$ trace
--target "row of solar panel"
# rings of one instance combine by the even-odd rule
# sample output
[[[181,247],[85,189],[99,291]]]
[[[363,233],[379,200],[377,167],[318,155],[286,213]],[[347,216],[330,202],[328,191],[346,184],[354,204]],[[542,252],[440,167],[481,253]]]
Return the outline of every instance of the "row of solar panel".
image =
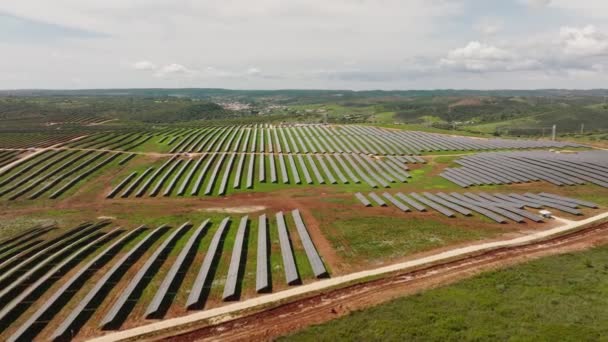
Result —
[[[237,189],[241,187],[241,178],[246,177],[245,187],[253,189],[256,158],[258,165],[258,182],[266,182],[266,173],[269,168],[270,183],[278,183],[276,164],[278,164],[282,184],[302,184],[302,176],[306,184],[338,183],[337,178],[344,184],[365,182],[372,187],[390,187],[390,183],[406,182],[410,176],[405,165],[397,159],[377,159],[355,154],[316,155],[296,156],[288,154],[286,159],[282,152],[277,155],[212,153],[203,155],[196,159],[181,160],[176,154],[156,169],[152,166],[143,171],[138,177],[136,171],[130,174],[118,184],[107,194],[108,199],[116,196],[127,197],[133,194],[137,197],[158,195],[163,186],[162,196],[168,196],[174,193],[182,197],[190,188],[189,195],[197,195],[205,181],[204,195],[212,195],[217,184],[217,195],[225,195],[229,184],[229,179],[233,179],[232,188]],[[246,174],[242,171],[248,158]],[[216,181],[221,173],[221,180]]]
[[[5,171],[0,174],[0,196],[5,196],[9,200],[14,200],[27,195],[27,199],[35,199],[49,192],[48,198],[55,199],[79,182],[105,166],[121,155],[117,153],[90,151],[72,151],[58,150],[56,151],[45,151]]]
[[[516,148],[539,148],[575,146],[571,144],[547,141],[500,139],[484,140],[420,132],[389,130],[375,127],[339,125],[334,126],[318,125],[303,125],[266,125],[213,127],[183,131],[169,140],[167,144],[174,144],[171,153],[186,152],[248,152],[262,151],[285,153],[358,153],[382,155],[416,155],[426,151],[469,150],[482,150]]]
[[[90,286],[87,292],[69,311],[52,334],[52,339],[68,338],[85,323],[88,311],[98,306],[131,266],[141,258],[157,240],[161,242],[128,279],[99,323],[101,329],[114,329],[118,328],[143,290],[165,261],[180,239],[194,227],[189,221],[175,229],[162,225],[148,232],[144,225],[125,233],[118,227],[108,232],[100,231],[111,222],[103,221],[95,223],[85,223],[47,241],[37,239],[55,227],[50,226],[31,229],[15,237],[0,241],[1,270],[0,281],[0,299],[4,304],[0,309],[0,321],[5,327],[16,321],[23,312],[23,307],[35,302],[44,292],[61,278],[61,285],[21,323],[7,340],[14,341],[32,338],[43,328],[47,321],[58,313],[96,272],[117,255],[122,256]],[[184,276],[197,254],[198,246],[211,225],[209,220],[204,220],[189,236],[163,278],[145,312],[145,318],[162,318],[173,300],[173,295],[182,283]],[[202,308],[214,277],[230,222],[230,218],[226,217],[220,222],[209,244],[186,302],[187,309]],[[226,300],[238,299],[243,275],[243,258],[247,257],[243,251],[248,241],[249,217],[244,215],[240,221],[236,234],[222,298]],[[258,228],[256,274],[256,292],[265,292],[271,289],[270,278],[270,255],[267,216],[262,214],[258,219]],[[290,238],[283,212],[278,212],[276,216],[277,229],[287,284],[298,284],[300,279]],[[292,211],[293,222],[315,277],[327,277],[328,273],[312,241],[298,209]],[[81,260],[88,260],[66,280],[63,276]],[[132,241],[138,242],[123,253],[119,252]],[[168,236],[161,238],[168,231]]]
[[[0,167],[3,167],[19,159],[19,155],[21,154],[21,151],[17,150],[7,150],[5,151],[0,151]]]
[[[462,194],[454,192],[447,194],[441,192],[433,194],[428,192],[418,193],[410,193],[409,197],[401,193],[396,193],[396,197],[386,192],[381,197],[372,192],[368,196],[377,206],[387,206],[385,199],[406,213],[410,211],[409,205],[420,211],[425,211],[427,206],[449,217],[455,217],[456,212],[469,217],[475,212],[499,223],[506,223],[510,220],[521,224],[527,219],[537,222],[543,222],[543,217],[526,211],[524,207],[539,208],[543,207],[555,209],[574,215],[583,215],[578,207],[598,208],[597,204],[547,193],[536,194],[526,193],[521,195],[513,193],[509,194],[496,193],[491,195],[483,192]],[[372,206],[372,202],[361,193],[356,193],[355,197],[366,207]]]
[[[523,153],[487,153],[468,156],[455,161],[462,166],[458,168],[449,168],[443,171],[441,176],[463,187],[468,187],[478,185],[507,184],[537,181],[542,180],[559,186],[566,185],[580,185],[586,182],[608,188],[608,172],[606,166],[608,162],[608,153],[593,153],[597,158],[591,161],[582,159],[577,155],[561,155],[550,152],[540,152],[536,151]]]
[[[149,141],[153,136],[151,132],[136,132],[132,133],[102,133],[94,134],[69,142],[63,146],[66,147],[80,149],[86,149],[121,150],[126,151],[131,150]]]

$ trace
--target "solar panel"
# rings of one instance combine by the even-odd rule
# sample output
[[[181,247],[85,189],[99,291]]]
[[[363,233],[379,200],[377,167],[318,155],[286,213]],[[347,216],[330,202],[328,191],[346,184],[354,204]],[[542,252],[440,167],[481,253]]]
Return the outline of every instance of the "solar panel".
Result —
[[[550,202],[546,201],[533,199],[529,197],[525,197],[520,195],[511,193],[508,196],[516,199],[522,201],[526,201],[526,206],[528,203],[537,205],[556,209],[575,215],[582,215],[582,213],[578,210],[563,206],[558,204],[554,204]]]
[[[175,160],[170,166],[166,172],[162,175],[153,188],[149,193],[150,196],[156,196],[160,190],[165,181],[169,176],[182,161],[183,160]]]
[[[592,202],[571,198],[560,196],[553,194],[545,193],[543,192],[539,194],[540,196],[545,197],[557,199],[564,201],[571,202],[584,206],[591,208],[598,208],[600,207],[596,204]]]
[[[281,171],[282,182],[285,184],[289,183],[289,179],[288,175],[284,158],[282,153],[279,153],[278,155],[280,171]]]
[[[234,243],[232,255],[230,263],[222,297],[223,300],[227,300],[231,299],[235,297],[237,293],[237,286],[238,276],[242,254],[244,240],[247,228],[248,216],[245,216],[241,219]]]
[[[372,205],[370,201],[368,200],[367,199],[362,193],[358,192],[356,194],[355,192],[355,197],[366,207],[371,207]]]
[[[316,180],[318,184],[325,184],[325,181],[321,174],[312,157],[310,154],[306,154],[307,159],[309,164],[310,165]]]
[[[30,330],[35,323],[41,320],[42,316],[61,300],[61,303],[65,303],[70,299],[66,296],[74,297],[75,292],[67,292],[74,285],[84,282],[83,278],[86,273],[99,267],[99,263],[105,258],[109,256],[130,239],[141,232],[142,228],[138,228],[131,231],[107,247],[84,265],[72,276],[67,281],[62,282],[62,286],[58,289],[41,305],[35,313],[28,315],[28,318],[6,341],[17,341],[25,337],[26,333]]]
[[[112,198],[127,184],[137,175],[137,172],[133,172],[122,181],[114,188],[107,194],[106,198]]]
[[[209,280],[209,273],[212,265],[217,256],[219,245],[231,218],[225,217],[221,222],[213,237],[193,285],[186,303],[187,309],[194,309],[198,306],[201,299],[202,291],[204,287]]]
[[[256,268],[256,292],[260,292],[264,291],[269,288],[268,265],[269,262],[268,257],[268,251],[267,222],[267,218],[265,214],[259,216],[258,231],[257,251]]]
[[[192,225],[188,224],[182,226],[174,231],[161,243],[150,257],[146,261],[142,266],[138,268],[138,272],[132,277],[128,285],[123,290],[118,298],[111,307],[101,321],[100,326],[104,328],[112,328],[112,325],[117,319],[121,310],[124,306],[130,297],[143,280],[146,275],[151,269],[154,264],[158,259],[163,251],[168,248],[176,240],[180,233]]]
[[[385,188],[389,188],[390,186],[384,178],[372,170],[366,160],[360,156],[356,154],[353,154],[354,159],[358,161],[360,164],[371,177],[383,187]],[[362,175],[361,178],[365,180]],[[371,182],[374,184],[376,183]]]
[[[292,154],[289,154],[287,155],[291,170],[295,185],[296,184],[301,184],[301,181],[297,167],[295,163],[295,161]]]
[[[242,175],[242,172],[246,155],[245,153],[241,153],[238,160],[236,172],[233,183],[233,187],[234,189],[239,188]],[[253,166],[253,162],[250,162],[249,170],[252,170]],[[251,172],[253,171],[248,171]]]
[[[223,174],[218,192],[218,195],[224,195],[226,191],[227,186],[236,154],[232,153],[234,154],[231,154]]]
[[[271,183],[277,183],[277,176],[275,164],[275,159],[273,154],[271,154],[267,157],[269,157],[269,164],[271,176]]]
[[[0,286],[4,285],[0,291],[0,298],[6,299],[14,290],[18,290],[21,285],[27,282],[32,281],[31,277],[39,270],[46,266],[57,262],[70,253],[81,244],[87,241],[93,233],[108,222],[104,221],[93,225],[84,226],[81,230],[72,229],[70,235],[62,235],[62,239],[57,238],[44,245],[46,248],[22,262],[19,266],[7,271],[3,271],[0,277]],[[11,280],[8,284],[4,284],[7,280]],[[17,275],[17,279],[13,279]]]
[[[52,340],[56,340],[61,337],[66,337],[77,320],[82,314],[85,309],[100,294],[103,289],[109,286],[109,281],[117,275],[120,277],[124,275],[124,273],[119,272],[126,264],[137,256],[140,252],[146,248],[151,240],[161,232],[162,232],[165,226],[160,226],[140,240],[133,248],[118,261],[101,277],[83,298],[78,303],[76,307],[72,309],[66,317],[53,333],[51,337]]]
[[[84,257],[89,250],[97,248],[100,243],[112,236],[113,232],[108,234],[101,234],[90,236],[85,236],[67,247],[66,250],[73,253],[64,258],[57,258],[61,254],[65,254],[63,250],[55,254],[49,261],[53,260],[57,262],[50,270],[30,284],[20,292],[14,293],[12,291],[17,284],[22,284],[25,279],[32,281],[34,279],[28,279],[35,271],[41,268],[44,263],[39,264],[21,277],[9,287],[5,287],[0,295],[2,298],[3,305],[0,311],[0,321],[5,322],[10,313],[10,320],[18,319],[19,313],[14,313],[15,308],[23,302],[27,298],[35,292],[44,288],[41,286],[51,279],[55,274],[69,265],[78,258]],[[11,294],[10,298],[5,295]],[[74,252],[72,251],[78,249]]]
[[[386,207],[387,205],[378,195],[372,192],[371,191],[368,195],[374,202],[380,206]]]
[[[365,174],[353,160],[349,155],[345,154],[344,157],[350,164],[355,171],[363,181],[373,188],[377,188],[378,187],[376,183],[369,179]],[[336,159],[340,160],[338,156],[336,154]],[[346,167],[345,170],[348,170],[348,167]]]
[[[252,139],[250,147],[250,152],[252,153],[256,151],[257,140],[258,132],[257,125],[252,129],[253,131]]]
[[[452,203],[451,203],[440,198],[439,197],[427,192],[423,192],[423,195],[434,202],[447,207],[460,213],[466,216],[468,216],[472,215],[471,211],[456,204]]]
[[[265,167],[265,165],[264,154],[259,154],[259,179],[258,177],[260,183],[266,182]]]
[[[303,173],[307,184],[313,184],[313,180],[312,179],[305,163],[301,154],[298,154],[296,158],[297,158],[298,162]]]
[[[523,198],[531,199],[528,201],[532,201],[537,204],[547,207],[556,209],[575,215],[583,215],[580,211],[564,205],[541,199],[543,198],[539,196],[537,197],[533,195],[529,194],[525,196],[517,195]],[[509,194],[509,196],[514,197],[512,196],[516,194]]]
[[[416,193],[410,193],[409,195],[412,197],[416,200],[430,207],[446,216],[450,217],[454,217],[455,213],[448,209],[428,199],[423,197]]]
[[[383,195],[386,199],[401,210],[405,212],[407,212],[411,211],[411,209],[396,199],[390,194],[386,192],[384,192]]]
[[[6,242],[0,245],[0,256],[1,254],[0,260],[4,260],[5,256],[6,255],[2,255],[7,252],[15,249],[22,248],[28,244],[28,243],[33,241],[37,238],[45,234],[49,231],[53,229],[54,225],[43,227],[38,227],[32,230],[28,230],[28,234],[21,234],[21,236]]]
[[[226,156],[226,153],[222,153],[220,158],[217,162],[210,176],[210,178],[205,189],[204,194],[205,195],[210,195],[212,191],[217,176],[221,167]]]
[[[200,165],[207,155],[205,154],[200,157],[195,163],[188,173],[186,177],[179,187],[177,194],[178,196],[182,196],[185,192],[192,178],[200,166]]]
[[[296,228],[312,269],[314,274],[318,278],[327,276],[327,272],[321,259],[317,251],[305,225],[303,221],[300,213],[298,209],[292,210],[292,215],[296,224]]]
[[[178,171],[170,182],[167,186],[164,191],[163,196],[169,196],[171,192],[179,180],[181,176],[192,162],[192,159],[188,159],[184,164]]]
[[[249,189],[253,188],[254,166],[255,158],[255,154],[250,154],[249,157],[249,161],[246,178],[246,188]],[[237,171],[237,176],[236,174],[234,184],[235,188],[238,186],[237,181],[237,179],[240,179],[241,175],[241,171]],[[245,155],[244,153],[241,157],[244,164]],[[240,160],[239,163],[240,165]]]
[[[507,221],[505,217],[501,216],[494,212],[494,210],[500,211],[500,209],[485,205],[482,203],[472,203],[472,201],[466,199],[466,197],[456,196],[459,194],[452,194],[452,196],[442,193],[437,193],[436,195],[444,200],[465,208],[472,210],[495,221],[499,223],[506,223]],[[523,218],[518,218],[515,222],[523,222]],[[509,217],[515,217],[514,215],[508,214]]]
[[[290,241],[285,222],[283,212],[277,212],[276,215],[281,252],[287,285],[291,285],[299,282],[299,275],[297,271]]]
[[[209,220],[207,219],[194,231],[182,249],[164,278],[161,284],[157,290],[152,300],[148,306],[145,313],[146,318],[151,318],[159,314],[163,302],[166,298],[170,288],[174,282],[179,271],[184,268],[184,262],[189,254],[196,251],[195,244],[205,229],[209,224]],[[185,222],[181,228],[185,228],[190,226],[190,222]]]
[[[558,199],[545,197],[536,195],[531,193],[524,193],[524,196],[527,197],[544,202],[552,203],[571,208],[576,209],[574,208],[579,208],[579,205],[575,203]]]
[[[136,193],[136,197],[142,197],[145,192],[149,186],[164,169],[172,162],[177,158],[177,156],[173,156],[169,159],[158,168],[142,185],[137,191]],[[152,167],[145,171],[147,171],[153,169]],[[125,197],[127,196],[122,196]]]
[[[414,208],[418,211],[422,212],[426,211],[426,208],[415,201],[408,197],[402,193],[401,194],[400,192],[396,194],[397,197]]]

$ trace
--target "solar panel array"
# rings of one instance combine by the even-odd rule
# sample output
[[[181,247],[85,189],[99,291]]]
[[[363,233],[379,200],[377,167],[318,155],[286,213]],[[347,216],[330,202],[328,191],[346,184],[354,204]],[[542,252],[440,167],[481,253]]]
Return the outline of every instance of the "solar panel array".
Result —
[[[440,192],[436,193],[425,192],[421,193],[411,193],[407,195],[400,193],[393,195],[386,192],[381,195],[392,204],[404,212],[412,211],[409,206],[419,211],[426,211],[426,206],[448,217],[456,217],[456,213],[466,216],[471,216],[476,213],[499,223],[506,223],[510,221],[524,223],[526,219],[536,222],[542,222],[543,218],[526,210],[526,207],[536,209],[545,208],[557,210],[574,215],[583,215],[579,207],[594,208],[600,208],[597,204],[587,201],[546,193],[535,194],[531,193],[518,194],[514,193],[504,194],[498,193],[490,194],[483,192],[472,193],[468,192],[462,194],[454,192],[448,194]],[[379,196],[373,192],[368,195],[378,207],[386,207],[387,203]],[[365,195],[356,192],[355,197],[364,207],[371,207],[372,204]]]
[[[522,151],[517,152],[484,153],[468,156],[455,160],[462,167],[445,169],[441,174],[441,176],[463,187],[467,187],[479,185],[506,184],[521,183],[539,181],[545,181],[558,186],[567,185],[577,185],[589,183],[608,188],[608,151],[583,151],[575,153],[557,153],[549,151]]]
[[[68,142],[62,146],[77,149],[102,150],[114,150],[129,151],[145,143],[153,137],[153,134],[149,132],[143,131],[144,132],[121,133],[96,133],[74,141]]]
[[[185,195],[190,188],[191,195],[198,195],[201,189],[203,195],[225,195],[230,189],[253,188],[259,183],[301,184],[366,184],[373,188],[390,188],[393,184],[407,182],[410,177],[407,164],[427,162],[418,154],[437,151],[545,148],[559,148],[579,145],[549,141],[502,139],[478,139],[430,133],[392,130],[374,127],[351,125],[280,125],[258,124],[254,125],[208,127],[193,129],[179,129],[166,133],[166,144],[170,145],[173,157],[159,163],[150,179],[160,178],[162,183],[165,175],[175,173],[171,186],[166,187],[164,195]],[[177,172],[178,164],[185,162]]]
[[[80,151],[48,150],[37,154],[30,158],[18,164],[14,164],[0,173],[0,197],[8,200],[27,199],[34,199],[44,196],[53,199],[58,197],[73,187],[79,182],[85,179],[116,159],[121,154],[102,151]]]
[[[5,166],[19,159],[19,157],[21,153],[21,151],[17,150],[3,150],[5,151],[0,150],[0,168]]]
[[[10,133],[6,131],[3,132],[3,136],[0,142],[0,149],[13,150],[21,151],[22,150],[34,148],[44,148],[54,146],[58,146],[67,142],[73,139],[77,139],[80,135],[76,132],[68,133],[54,130],[52,131],[24,133],[26,132],[16,132]]]
[[[575,144],[547,141],[504,139],[480,139],[423,132],[391,130],[377,127],[353,125],[338,125],[330,126],[314,124],[280,125],[258,124],[256,125],[209,127],[194,129],[184,129],[176,131],[173,139],[167,142],[173,145],[170,153],[199,152],[249,152],[304,153],[357,153],[381,155],[417,155],[424,152],[458,150],[480,150],[538,148],[558,148],[576,145]],[[260,139],[249,139],[252,136]]]
[[[136,171],[130,173],[117,184],[105,197],[116,198],[119,192],[123,191],[120,197],[170,195],[181,196],[192,195],[225,195],[229,189],[254,188],[256,184],[267,183],[304,185],[327,184],[357,184],[363,182],[372,187],[391,187],[391,184],[404,183],[409,180],[408,165],[399,160],[394,161],[386,158],[373,158],[363,155],[346,154],[320,155],[262,154],[224,152],[200,155],[195,157],[174,155],[151,166],[137,177]]]
[[[132,313],[135,304],[143,301],[142,292],[154,281],[152,300],[142,303],[146,308],[143,317],[147,319],[161,319],[176,299],[175,292],[182,291],[190,295],[184,303],[188,310],[205,308],[208,293],[215,282],[223,285],[222,300],[238,300],[245,275],[247,248],[256,248],[256,262],[251,264],[256,270],[255,288],[257,292],[272,291],[272,278],[270,272],[285,273],[287,285],[300,284],[302,275],[298,269],[298,262],[308,262],[311,266],[311,275],[317,278],[328,276],[328,272],[316,248],[299,210],[293,210],[289,218],[280,211],[270,223],[265,213],[256,220],[257,233],[254,239],[249,238],[250,220],[248,216],[241,217],[237,228],[232,228],[231,218],[227,217],[215,224],[208,219],[195,227],[188,221],[174,229],[164,224],[152,229],[142,226],[126,231],[120,227],[109,228],[110,220],[83,224],[44,242],[39,238],[54,230],[54,226],[34,227],[14,237],[0,241],[0,256],[10,255],[0,263],[0,320],[4,327],[11,327],[7,341],[31,340],[47,326],[50,320],[58,322],[50,333],[51,339],[69,339],[86,324],[95,325],[104,330],[118,329]],[[217,264],[227,248],[224,243],[228,233],[234,236],[230,261],[224,280],[218,273]],[[289,259],[290,265],[271,265],[271,246],[275,243],[280,244],[283,260]],[[196,272],[196,277],[189,286],[183,283],[187,272]],[[203,252],[199,247],[208,231],[211,239]],[[97,322],[89,322],[93,311],[102,311]],[[270,235],[279,237],[280,242],[271,241]],[[201,262],[197,266],[197,255],[202,255]],[[168,258],[175,251],[176,258]],[[291,241],[301,241],[294,246]],[[270,234],[268,229],[277,229]]]
[[[409,177],[405,164],[426,162],[418,154],[435,151],[552,148],[579,146],[575,144],[547,141],[504,139],[478,139],[421,132],[392,130],[376,127],[352,125],[336,125],[330,126],[315,124],[280,125],[259,124],[253,125],[164,129],[152,132],[133,132],[97,133],[65,143],[57,148],[40,153],[34,157],[0,172],[0,197],[10,200],[25,198],[34,199],[46,195],[50,198],[58,198],[81,181],[121,155],[117,163],[121,166],[137,154],[124,152],[140,147],[156,137],[155,142],[165,146],[175,158],[165,160],[165,165],[156,165],[137,187],[122,194],[131,193],[136,196],[183,195],[190,189],[198,194],[199,188],[193,189],[192,183],[199,184],[204,181],[218,183],[204,188],[204,194],[223,194],[230,187],[252,189],[256,183],[270,181],[284,184],[365,183],[372,187],[389,187],[396,182],[406,182]],[[475,181],[459,175],[458,170],[448,170],[443,176],[466,186],[489,180],[482,176]],[[0,151],[0,165],[16,160],[21,150]],[[211,171],[219,168],[214,176],[203,173],[204,180],[196,177],[210,167],[206,163],[212,163]],[[123,185],[124,190],[137,178],[132,178]],[[124,197],[116,192],[110,198]],[[130,177],[132,171],[123,177]]]

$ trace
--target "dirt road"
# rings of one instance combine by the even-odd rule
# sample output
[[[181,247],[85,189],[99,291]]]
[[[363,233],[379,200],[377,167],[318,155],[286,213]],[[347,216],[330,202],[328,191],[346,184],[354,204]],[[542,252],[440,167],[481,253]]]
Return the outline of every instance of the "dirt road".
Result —
[[[7,150],[15,150],[30,151],[34,151],[29,154],[10,163],[0,167],[0,175],[6,170],[11,169],[17,165],[38,155],[46,151],[51,150],[57,149],[61,146],[68,143],[76,141],[85,137],[86,136],[80,136],[64,142],[63,142],[50,146],[43,148],[36,148],[14,149],[4,149]]]
[[[600,226],[537,243],[514,247],[504,248],[406,273],[359,284],[298,300],[264,311],[218,324],[208,326],[175,336],[158,338],[153,340],[172,341],[245,341],[268,340],[288,334],[311,325],[323,323],[348,314],[353,311],[376,305],[396,298],[452,283],[475,275],[485,271],[501,268],[545,256],[581,250],[597,245],[608,243],[608,222]]]

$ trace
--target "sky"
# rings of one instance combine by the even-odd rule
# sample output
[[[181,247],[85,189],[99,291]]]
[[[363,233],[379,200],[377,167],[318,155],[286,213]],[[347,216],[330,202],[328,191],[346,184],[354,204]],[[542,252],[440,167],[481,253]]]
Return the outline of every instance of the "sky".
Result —
[[[608,0],[52,0],[0,0],[0,89],[157,88],[187,87],[249,89],[443,89],[450,88],[465,89],[608,88]]]

